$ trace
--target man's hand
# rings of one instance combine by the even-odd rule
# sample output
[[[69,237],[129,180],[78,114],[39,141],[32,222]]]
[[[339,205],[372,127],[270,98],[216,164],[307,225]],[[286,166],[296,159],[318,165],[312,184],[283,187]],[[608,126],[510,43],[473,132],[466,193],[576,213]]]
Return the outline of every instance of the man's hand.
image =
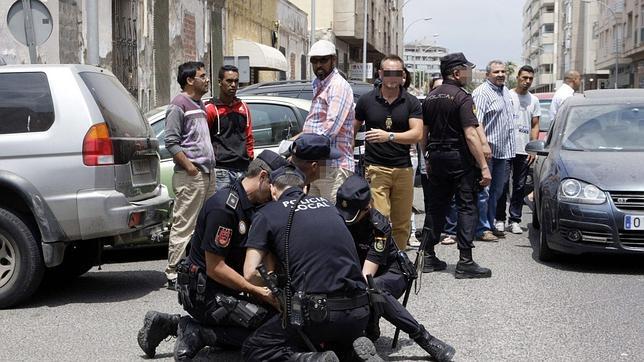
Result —
[[[483,144],[482,145],[482,149],[485,159],[489,161],[490,160],[492,159],[492,152],[489,143],[485,143]]]
[[[481,179],[479,183],[482,187],[486,187],[490,185],[491,181],[491,174],[488,166],[486,164],[481,170]]]
[[[383,143],[388,141],[389,139],[389,132],[387,132],[381,129],[371,129],[365,133],[365,139],[367,142],[376,143]]]
[[[268,287],[262,287],[256,286],[258,287],[254,288],[253,294],[260,300],[273,306],[275,309],[280,310],[280,305],[278,300],[272,293]]]
[[[197,176],[198,172],[199,174],[199,169],[192,164],[191,163],[191,167],[187,169],[186,170],[187,174],[192,177]]]

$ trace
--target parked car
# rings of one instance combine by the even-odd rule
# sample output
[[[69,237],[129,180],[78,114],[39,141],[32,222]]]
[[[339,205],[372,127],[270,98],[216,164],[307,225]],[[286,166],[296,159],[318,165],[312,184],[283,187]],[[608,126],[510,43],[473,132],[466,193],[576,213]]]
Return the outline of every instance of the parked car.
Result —
[[[533,226],[541,230],[537,253],[540,260],[550,260],[553,256],[553,251],[574,254],[597,252],[604,253],[644,253],[644,168],[637,166],[644,157],[644,90],[631,89],[627,90],[594,90],[569,98],[559,110],[557,121],[545,141],[541,140],[531,142],[526,146],[527,151],[541,155],[535,167],[535,197],[536,209],[533,215]]]
[[[281,141],[288,139],[301,132],[302,126],[311,106],[311,100],[266,96],[239,96],[247,104],[251,114],[253,125],[253,133],[255,140],[255,155],[266,149],[270,149],[276,152]],[[172,189],[172,177],[174,164],[171,155],[165,148],[164,138],[166,106],[162,106],[148,112],[146,116],[159,143],[161,159],[161,182],[168,187],[171,196],[174,196]]]
[[[0,186],[0,299],[0,308],[13,306],[28,298],[38,287],[46,269],[64,276],[81,275],[98,262],[103,245],[118,245],[146,243],[163,232],[172,202],[166,187],[160,184],[158,143],[135,101],[114,75],[103,69],[82,65],[21,65],[17,66],[0,66]]]
[[[236,93],[240,96],[245,95],[257,95],[274,96],[312,100],[313,96],[312,86],[310,80],[291,80],[287,81],[278,81],[259,83],[248,86],[241,89]],[[354,94],[354,103],[356,103],[359,97],[373,90],[373,84],[356,81],[349,81]]]

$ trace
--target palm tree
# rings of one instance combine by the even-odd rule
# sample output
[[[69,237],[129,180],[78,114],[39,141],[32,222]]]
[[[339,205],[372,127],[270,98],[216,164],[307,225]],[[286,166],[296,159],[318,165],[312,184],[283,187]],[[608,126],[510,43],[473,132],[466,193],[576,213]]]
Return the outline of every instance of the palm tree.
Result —
[[[506,72],[506,86],[510,89],[512,89],[516,87],[516,78],[514,74],[516,70],[517,65],[511,61],[509,61],[509,60],[505,62]]]

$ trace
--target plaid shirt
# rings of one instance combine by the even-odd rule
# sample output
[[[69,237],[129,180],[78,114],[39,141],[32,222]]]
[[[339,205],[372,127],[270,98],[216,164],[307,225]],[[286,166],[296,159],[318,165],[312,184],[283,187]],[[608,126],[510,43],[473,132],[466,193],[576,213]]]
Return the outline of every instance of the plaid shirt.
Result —
[[[353,100],[353,92],[350,85],[334,67],[333,72],[322,81],[316,78],[312,83],[314,96],[309,113],[303,127],[303,133],[314,133],[328,136],[331,140],[331,146],[338,150],[342,156],[338,159],[327,161],[327,166],[341,168],[354,171],[353,145],[354,133],[353,124],[355,116]]]

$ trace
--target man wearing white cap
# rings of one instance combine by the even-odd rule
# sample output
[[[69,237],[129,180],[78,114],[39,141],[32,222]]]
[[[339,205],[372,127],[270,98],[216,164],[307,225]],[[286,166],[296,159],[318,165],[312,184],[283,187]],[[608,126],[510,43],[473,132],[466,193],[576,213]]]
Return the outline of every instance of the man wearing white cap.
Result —
[[[314,96],[310,110],[303,127],[303,133],[314,133],[324,135],[330,138],[332,150],[340,154],[339,158],[326,161],[321,173],[321,178],[310,184],[309,196],[323,196],[334,203],[338,187],[354,172],[353,145],[354,136],[353,123],[355,116],[353,105],[353,93],[349,84],[341,75],[335,67],[336,61],[336,50],[334,44],[326,40],[319,40],[312,45],[309,54],[311,66],[317,78],[312,82]]]

